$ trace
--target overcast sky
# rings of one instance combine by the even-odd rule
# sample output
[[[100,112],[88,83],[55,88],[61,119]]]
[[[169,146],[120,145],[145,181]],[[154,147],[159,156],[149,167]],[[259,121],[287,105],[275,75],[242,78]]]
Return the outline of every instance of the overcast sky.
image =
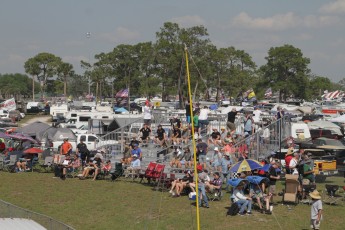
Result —
[[[265,64],[265,58],[269,48],[289,44],[301,49],[305,56],[311,59],[310,68],[314,74],[327,77],[336,82],[344,78],[345,58],[345,0],[212,0],[65,0],[0,0],[0,73],[24,73],[24,62],[29,58],[41,52],[49,52],[74,65],[76,72],[81,74],[80,60],[86,60],[101,52],[109,52],[119,44],[135,44],[139,42],[156,41],[155,33],[159,31],[164,22],[170,21],[178,23],[182,27],[189,27],[197,25],[203,25],[208,29],[210,41],[219,47],[226,47],[233,46],[237,49],[242,49],[251,55],[258,66]],[[90,39],[86,35],[87,31],[91,33]]]

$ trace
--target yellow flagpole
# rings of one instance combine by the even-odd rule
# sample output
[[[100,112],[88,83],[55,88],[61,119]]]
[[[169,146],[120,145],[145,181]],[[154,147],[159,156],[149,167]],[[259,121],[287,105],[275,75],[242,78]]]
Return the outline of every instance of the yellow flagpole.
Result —
[[[196,193],[196,208],[197,220],[196,218],[197,224],[197,229],[200,230],[200,222],[199,205],[199,201],[198,178],[197,168],[196,153],[196,147],[194,131],[194,127],[193,110],[193,106],[191,89],[190,78],[189,70],[188,57],[188,52],[186,44],[185,46],[185,50],[186,68],[188,84],[188,91],[190,106],[190,113],[192,128],[192,133],[193,152],[194,160],[193,158],[194,164],[194,175],[196,179],[195,185],[196,185],[195,189]]]

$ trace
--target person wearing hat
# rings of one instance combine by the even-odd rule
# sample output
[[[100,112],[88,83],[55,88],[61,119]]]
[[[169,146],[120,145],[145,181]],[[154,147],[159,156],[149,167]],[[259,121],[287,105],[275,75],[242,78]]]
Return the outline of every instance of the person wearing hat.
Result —
[[[292,146],[290,147],[289,147],[287,152],[285,156],[285,164],[286,174],[292,174],[292,169],[291,171],[289,166],[291,161],[293,157],[293,153],[294,147]]]
[[[312,199],[311,214],[311,226],[309,226],[313,229],[319,229],[320,227],[320,223],[322,219],[322,208],[323,210],[322,204],[321,197],[318,191],[316,190],[315,190],[309,194]]]
[[[220,164],[222,157],[222,153],[220,152],[218,147],[215,147],[214,150],[214,152],[210,160],[210,162],[212,169],[216,171],[220,171],[221,170],[220,168],[221,164]]]
[[[72,151],[72,146],[70,142],[69,143],[68,138],[64,138],[64,141],[62,145],[61,146],[60,151],[60,155],[69,155]]]
[[[269,195],[273,195],[271,197],[272,204],[273,202],[273,196],[276,195],[276,181],[280,179],[280,174],[279,176],[276,169],[278,168],[278,163],[274,160],[270,162],[271,165],[268,172],[268,177],[270,181],[269,185]]]
[[[223,139],[227,137],[227,133],[228,133],[225,128],[226,127],[221,127],[220,129],[221,131],[220,132],[221,140],[225,140]]]
[[[135,157],[140,160],[142,159],[142,150],[140,149],[138,144],[136,143],[133,144],[133,149],[131,151],[132,158],[135,159],[132,157],[136,156]]]

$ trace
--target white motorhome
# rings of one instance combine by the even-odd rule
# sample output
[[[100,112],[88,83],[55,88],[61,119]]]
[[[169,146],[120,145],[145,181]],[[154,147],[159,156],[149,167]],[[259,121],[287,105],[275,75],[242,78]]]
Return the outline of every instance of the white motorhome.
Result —
[[[66,117],[66,116],[68,112],[68,105],[63,103],[59,103],[59,104],[52,105],[50,108],[50,115],[54,117]]]

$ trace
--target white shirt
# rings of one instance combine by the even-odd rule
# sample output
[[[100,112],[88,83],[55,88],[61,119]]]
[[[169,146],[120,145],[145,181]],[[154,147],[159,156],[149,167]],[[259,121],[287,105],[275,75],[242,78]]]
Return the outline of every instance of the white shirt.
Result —
[[[243,190],[241,190],[235,189],[233,193],[234,202],[236,202],[240,200],[246,200],[247,198],[245,195],[244,197]]]
[[[253,113],[254,116],[252,117],[255,123],[260,122],[260,118],[262,111],[257,109],[258,110],[254,110]]]
[[[144,118],[144,119],[148,119],[147,120],[151,119],[151,111],[150,107],[149,107],[145,105],[143,108]]]
[[[132,168],[136,168],[140,167],[140,162],[141,164],[140,159],[137,159],[131,162],[131,166]]]
[[[208,109],[201,109],[200,111],[199,120],[207,120],[208,118],[208,114],[210,113]]]

